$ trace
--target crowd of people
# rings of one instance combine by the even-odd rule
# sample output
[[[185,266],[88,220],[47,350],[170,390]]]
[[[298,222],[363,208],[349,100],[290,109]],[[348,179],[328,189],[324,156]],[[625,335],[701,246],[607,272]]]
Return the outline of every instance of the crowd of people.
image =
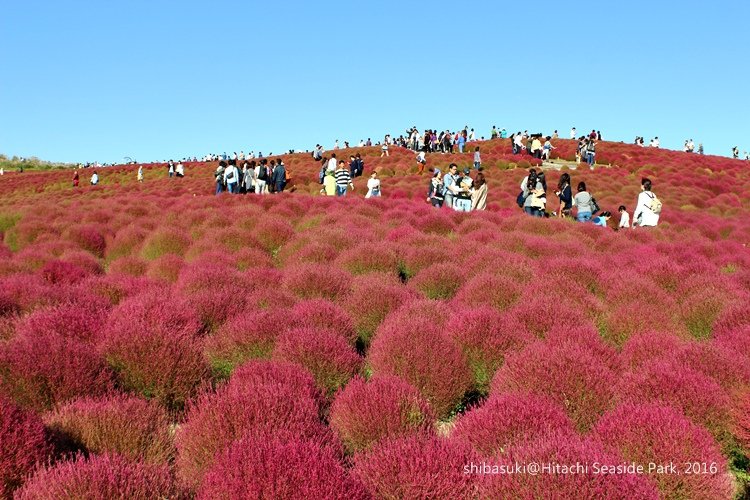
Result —
[[[237,165],[237,160],[232,159],[228,161],[220,160],[214,175],[217,195],[226,192],[233,194],[273,194],[283,192],[289,179],[289,174],[281,158],[268,160],[265,158],[257,160],[243,161],[241,169]]]
[[[548,188],[544,171],[531,170],[521,181],[517,204],[526,214],[536,217],[551,217],[568,218],[572,217],[575,208],[575,219],[579,222],[584,223],[591,222],[597,225],[607,227],[607,222],[612,216],[611,211],[602,211],[593,194],[588,190],[585,181],[578,182],[575,195],[573,195],[571,178],[569,173],[565,172],[561,176],[554,194],[558,199],[559,203],[556,211],[548,211],[548,205],[547,196]],[[625,205],[619,205],[618,210],[620,217],[618,229],[640,226],[645,227],[652,227],[658,224],[662,207],[662,203],[653,191],[650,179],[644,178],[641,183],[641,192],[638,197],[633,214],[632,221]]]

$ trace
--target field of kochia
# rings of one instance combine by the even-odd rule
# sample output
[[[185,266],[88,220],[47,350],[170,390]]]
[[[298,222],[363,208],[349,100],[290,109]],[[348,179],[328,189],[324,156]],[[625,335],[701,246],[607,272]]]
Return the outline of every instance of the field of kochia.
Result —
[[[474,146],[479,145],[489,190],[487,211],[466,213],[434,208],[426,202],[429,174],[418,176],[413,152],[395,147],[385,159],[377,147],[335,151],[339,159],[360,152],[366,171],[345,198],[319,196],[318,165],[306,153],[282,157],[291,177],[289,192],[276,195],[214,195],[214,163],[185,163],[186,178],[169,178],[165,165],[145,165],[145,182],[136,182],[137,165],[97,169],[101,184],[88,186],[91,170],[81,170],[81,187],[72,188],[72,171],[7,173],[0,178],[0,498],[431,498],[732,498],[750,494],[750,231],[750,163],[742,161],[602,141],[597,148],[597,168],[569,170],[574,185],[584,180],[603,210],[633,209],[642,177],[649,177],[664,206],[659,227],[616,231],[570,220],[528,218],[515,204],[521,180],[537,159],[511,153],[509,139],[470,143],[464,155],[427,154],[427,167],[471,166]],[[585,473],[482,474],[482,464],[507,471],[521,464],[588,464]],[[381,178],[383,198],[364,200],[366,177],[375,169]],[[552,157],[573,160],[575,142],[559,139]],[[553,191],[561,172],[547,171],[549,210],[558,208]]]

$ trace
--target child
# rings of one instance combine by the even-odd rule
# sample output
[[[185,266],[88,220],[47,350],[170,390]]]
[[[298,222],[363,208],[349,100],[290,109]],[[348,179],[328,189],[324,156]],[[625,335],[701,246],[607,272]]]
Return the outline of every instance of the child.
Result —
[[[593,223],[598,226],[607,227],[607,222],[611,217],[611,213],[607,211],[606,211],[595,217],[592,220]]]
[[[622,215],[621,216],[618,228],[621,229],[630,227],[630,217],[624,205],[622,205],[618,208],[618,212]]]
[[[475,149],[473,162],[475,170],[479,170],[481,166],[481,160],[480,149],[481,148],[477,147]]]
[[[424,151],[420,151],[417,156],[416,160],[418,164],[418,174],[422,174],[424,170],[426,163],[425,153]]]

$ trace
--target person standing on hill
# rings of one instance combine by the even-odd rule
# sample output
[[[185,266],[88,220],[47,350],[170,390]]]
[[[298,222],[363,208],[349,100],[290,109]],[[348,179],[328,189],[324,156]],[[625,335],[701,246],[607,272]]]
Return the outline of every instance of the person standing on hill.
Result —
[[[591,220],[593,211],[592,202],[592,196],[587,190],[585,182],[579,182],[577,189],[577,193],[573,200],[573,205],[577,207],[577,222],[587,222]]]
[[[337,163],[336,154],[332,152],[330,160],[328,160],[327,169],[335,171],[337,167]]]
[[[267,170],[265,166],[265,160],[261,160],[255,167],[253,172],[255,180],[255,194],[265,194],[268,178],[268,174]]]
[[[639,193],[635,209],[633,213],[633,227],[639,226],[644,227],[654,227],[658,225],[661,211],[661,203],[652,191],[652,184],[649,178],[643,178],[641,185],[642,192]]]
[[[351,179],[349,172],[346,168],[346,163],[342,160],[338,163],[338,168],[335,172],[336,188],[336,196],[346,196],[348,188],[350,185],[354,190],[354,186]]]
[[[485,177],[483,173],[479,172],[473,182],[473,187],[471,193],[471,210],[486,210],[487,204],[487,196],[488,190]]]
[[[459,153],[463,154],[466,141],[466,132],[464,131],[458,135],[457,144],[458,142]]]
[[[76,170],[74,171],[73,182],[73,187],[78,187],[79,185],[79,174],[78,170]]]
[[[560,206],[558,212],[558,217],[563,218],[571,216],[572,204],[572,198],[571,179],[569,174],[566,172],[562,174],[558,184],[558,189],[556,192],[560,202]]]
[[[586,154],[587,162],[592,170],[594,169],[596,150],[596,142],[594,139],[590,139],[586,148]]]
[[[424,150],[418,153],[416,157],[417,164],[418,168],[418,172],[417,172],[420,176],[423,172],[426,164],[426,155]]]
[[[620,221],[617,229],[625,229],[630,228],[630,217],[625,206],[621,205],[618,209],[618,211],[621,215]]]
[[[441,172],[439,169],[435,168],[433,172],[433,176],[430,182],[428,191],[427,200],[434,207],[441,208],[443,203],[444,197],[443,195],[444,189]]]
[[[170,178],[173,177],[174,173],[174,164],[172,160],[169,160],[168,165],[168,175]]]
[[[275,187],[274,193],[280,193],[284,191],[286,183],[286,169],[282,159],[278,159],[276,167],[273,172],[272,181]]]
[[[493,125],[490,136],[491,136],[491,139],[495,139],[498,138],[498,132],[496,128],[497,127]]]
[[[218,195],[223,192],[225,185],[224,175],[226,168],[226,164],[223,160],[220,161],[214,174],[216,182],[216,190],[215,194]]]
[[[184,176],[184,167],[181,161],[178,161],[178,162],[175,168],[175,171],[177,178],[183,178]]]
[[[480,147],[476,146],[475,149],[473,161],[474,167],[475,170],[479,170],[481,167],[481,160]]]
[[[572,127],[571,131],[570,132],[570,139],[576,139],[577,136],[577,132],[575,127]]]
[[[549,161],[550,160],[551,152],[552,149],[556,149],[552,145],[550,139],[552,138],[549,136],[547,136],[544,144],[542,150],[542,159],[545,160]]]
[[[97,185],[99,181],[99,179],[98,175],[95,170],[92,174],[90,181],[90,184],[93,186]]]
[[[368,199],[372,197],[381,197],[381,183],[377,176],[377,172],[373,171],[371,174],[370,178],[367,182],[367,186],[368,190],[365,198]]]
[[[454,163],[450,163],[448,172],[443,178],[443,191],[444,201],[443,206],[453,209],[454,207],[454,199],[459,190],[457,185],[458,181],[458,166]]]
[[[237,187],[238,183],[239,174],[237,169],[235,165],[229,164],[224,171],[224,181],[228,192],[235,195],[238,191]]]
[[[535,136],[532,140],[530,150],[531,155],[535,158],[541,159],[542,155],[542,144],[539,137]]]
[[[335,175],[335,170],[328,167],[327,166],[323,181],[323,187],[320,192],[327,196],[336,196],[337,192],[337,185]]]
[[[139,166],[137,174],[137,179],[139,183],[142,183],[144,179],[143,169],[142,165],[140,166]]]

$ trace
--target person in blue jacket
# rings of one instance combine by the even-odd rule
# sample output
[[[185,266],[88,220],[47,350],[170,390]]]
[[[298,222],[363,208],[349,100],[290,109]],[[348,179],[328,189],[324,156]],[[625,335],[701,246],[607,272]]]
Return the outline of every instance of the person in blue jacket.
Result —
[[[283,162],[280,158],[274,170],[272,176],[272,182],[275,187],[275,193],[283,192],[286,184],[286,170]]]

